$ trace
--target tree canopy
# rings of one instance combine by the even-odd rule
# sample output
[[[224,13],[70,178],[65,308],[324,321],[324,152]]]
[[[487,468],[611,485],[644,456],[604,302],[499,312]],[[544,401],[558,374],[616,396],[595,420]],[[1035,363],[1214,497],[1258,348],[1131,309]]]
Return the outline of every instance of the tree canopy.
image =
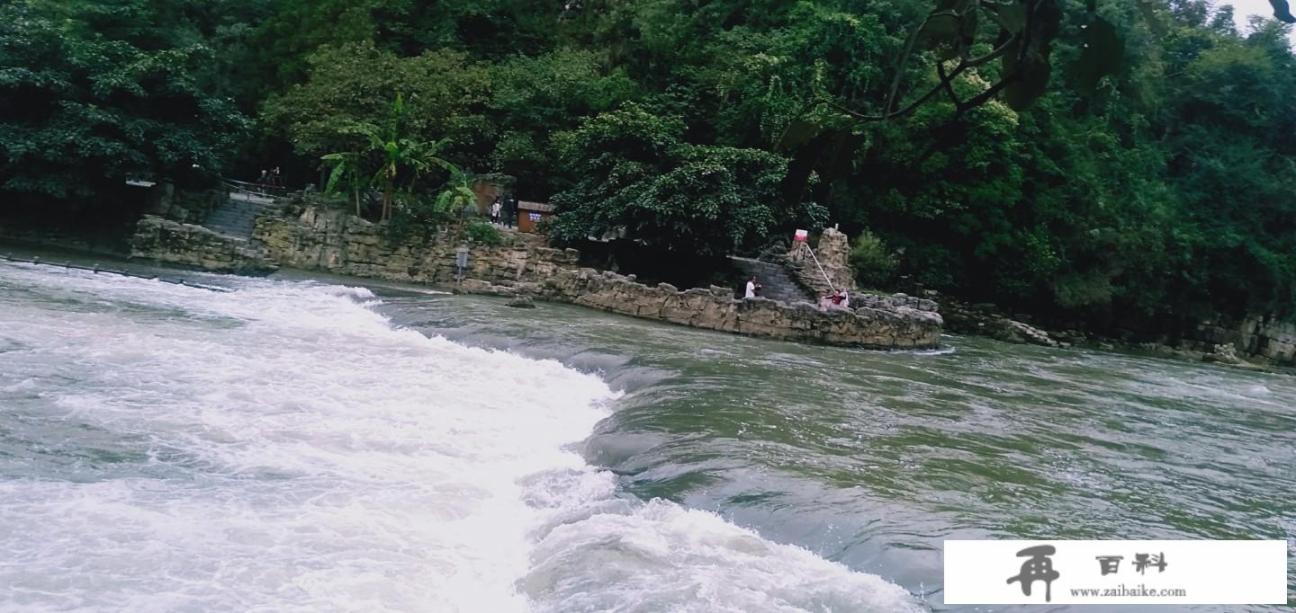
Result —
[[[134,0],[106,3],[77,0],[66,2],[31,1],[0,4],[0,189],[11,193],[36,194],[53,199],[89,199],[130,179],[187,179],[220,172],[250,125],[230,97],[221,95],[216,72],[210,69],[215,50],[203,40],[203,16],[192,14],[184,2]]]
[[[853,236],[867,235],[868,260],[885,264],[873,282],[904,280],[964,296],[1111,328],[1178,329],[1208,318],[1255,312],[1291,313],[1296,302],[1296,193],[1289,178],[1296,163],[1296,61],[1289,39],[1287,2],[1274,0],[1275,16],[1238,29],[1230,6],[1208,0],[575,0],[359,0],[15,0],[0,6],[0,190],[47,202],[93,198],[105,185],[138,176],[184,180],[283,164],[297,182],[318,181],[321,155],[364,152],[370,140],[356,126],[381,126],[398,95],[407,108],[403,139],[438,144],[437,157],[470,173],[510,175],[520,198],[553,201],[560,209],[554,235],[567,239],[617,234],[673,252],[752,252],[797,228],[836,224]],[[400,188],[438,194],[446,180],[462,195],[466,176],[438,173]]]
[[[598,115],[576,130],[563,134],[559,146],[562,162],[578,174],[573,186],[557,195],[553,202],[563,210],[556,229],[558,238],[577,239],[621,233],[669,250],[719,256],[760,241],[773,228],[782,212],[775,209],[777,189],[785,174],[785,159],[760,149],[695,145],[681,141],[684,125],[678,118],[656,116],[634,105],[618,111]]]

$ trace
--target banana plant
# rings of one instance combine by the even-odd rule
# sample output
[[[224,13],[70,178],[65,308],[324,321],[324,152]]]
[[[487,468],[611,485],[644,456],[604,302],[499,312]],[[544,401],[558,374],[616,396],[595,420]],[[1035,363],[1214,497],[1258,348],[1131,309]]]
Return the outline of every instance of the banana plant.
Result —
[[[445,187],[438,195],[434,202],[435,211],[440,214],[450,214],[456,211],[461,211],[476,203],[476,195],[471,188],[470,177],[452,164],[447,164],[443,167],[451,173],[451,178],[447,183]]]
[[[324,191],[328,194],[335,194],[344,190],[353,197],[356,216],[362,216],[360,194],[368,188],[369,176],[362,169],[361,153],[352,151],[327,154],[321,158],[325,163],[332,166]]]
[[[335,189],[335,177],[337,183],[345,182],[355,190],[371,187],[379,188],[382,193],[382,205],[381,220],[385,221],[391,218],[393,205],[397,192],[411,190],[418,179],[431,169],[440,168],[449,171],[453,179],[463,174],[452,164],[439,156],[447,141],[423,141],[406,134],[404,97],[398,94],[393,103],[390,116],[385,125],[380,126],[365,122],[358,122],[342,127],[341,131],[361,137],[364,144],[355,151],[326,154],[322,159],[333,166],[329,184],[331,189]],[[357,212],[360,201],[357,194]]]

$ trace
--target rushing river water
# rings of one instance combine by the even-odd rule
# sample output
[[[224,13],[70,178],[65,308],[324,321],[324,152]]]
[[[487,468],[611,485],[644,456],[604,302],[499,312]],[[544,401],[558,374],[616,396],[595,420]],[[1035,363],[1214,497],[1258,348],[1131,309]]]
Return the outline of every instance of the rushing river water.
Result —
[[[225,292],[0,261],[0,609],[351,611],[875,611],[942,610],[940,541],[951,538],[1294,538],[1296,525],[1296,378],[1112,354],[1050,350],[956,337],[940,351],[889,353],[793,345],[664,326],[562,306],[512,310],[499,300],[355,287],[305,280],[199,276]]]

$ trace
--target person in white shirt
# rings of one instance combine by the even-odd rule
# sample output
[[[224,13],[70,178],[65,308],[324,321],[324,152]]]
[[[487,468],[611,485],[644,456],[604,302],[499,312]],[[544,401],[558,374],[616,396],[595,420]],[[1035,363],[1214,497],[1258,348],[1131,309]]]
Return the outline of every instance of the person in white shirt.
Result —
[[[850,306],[850,301],[848,291],[844,289],[841,291],[842,297],[841,308],[849,310]]]
[[[757,292],[761,286],[757,282],[757,278],[754,276],[746,283],[744,298],[753,298],[757,297]]]

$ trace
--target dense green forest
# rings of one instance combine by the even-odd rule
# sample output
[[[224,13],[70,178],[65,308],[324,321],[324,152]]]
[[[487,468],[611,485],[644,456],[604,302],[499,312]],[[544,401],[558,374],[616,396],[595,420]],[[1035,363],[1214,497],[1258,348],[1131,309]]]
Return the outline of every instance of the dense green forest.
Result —
[[[904,281],[1093,326],[1172,331],[1205,318],[1291,311],[1296,294],[1296,66],[1285,23],[1257,19],[1245,33],[1236,30],[1230,7],[1199,0],[985,0],[991,19],[974,19],[965,0],[15,0],[0,6],[0,208],[109,206],[122,179],[149,176],[197,186],[220,175],[253,180],[262,168],[281,166],[293,185],[324,182],[339,193],[380,192],[395,215],[432,223],[474,175],[514,176],[518,197],[558,204],[557,239],[622,230],[643,243],[677,253],[759,252],[797,228],[837,224],[860,243],[865,282],[883,288]],[[1014,11],[1017,5],[1054,10],[1049,19]]]

